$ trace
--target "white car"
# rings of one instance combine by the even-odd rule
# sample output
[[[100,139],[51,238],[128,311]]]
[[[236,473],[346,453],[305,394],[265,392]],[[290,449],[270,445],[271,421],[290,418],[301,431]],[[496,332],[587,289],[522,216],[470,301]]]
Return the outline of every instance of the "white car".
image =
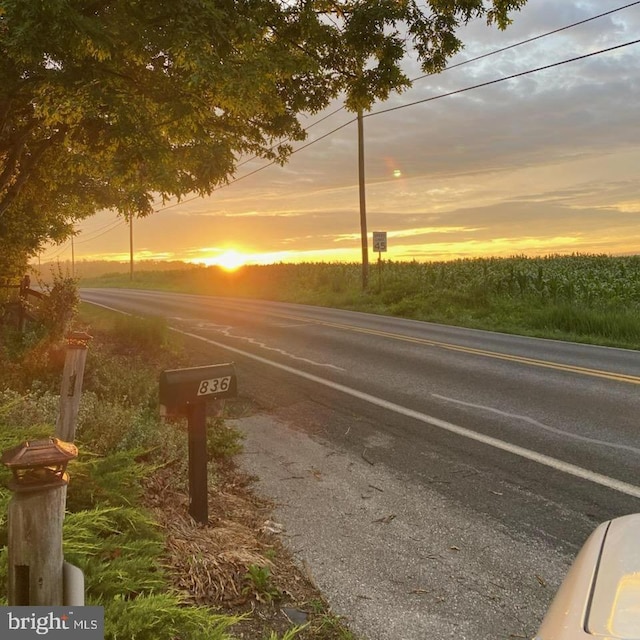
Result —
[[[535,640],[640,640],[640,514],[633,514],[608,521],[600,525],[587,540],[568,573],[542,622]]]

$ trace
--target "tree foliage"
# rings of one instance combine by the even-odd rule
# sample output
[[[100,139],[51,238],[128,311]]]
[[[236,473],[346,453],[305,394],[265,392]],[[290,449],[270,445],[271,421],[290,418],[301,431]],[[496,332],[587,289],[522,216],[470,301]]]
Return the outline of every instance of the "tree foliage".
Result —
[[[284,162],[291,150],[290,142],[305,138],[298,115],[317,112],[342,93],[349,109],[365,108],[410,84],[401,67],[402,58],[415,51],[427,73],[442,70],[448,58],[462,47],[455,29],[472,19],[481,17],[503,29],[508,25],[510,12],[523,6],[527,0],[321,0],[182,0],[176,3],[153,0],[48,0],[41,2],[0,0],[0,239],[23,255],[32,254],[45,239],[60,240],[71,233],[73,222],[103,208],[113,208],[125,216],[150,214],[154,200],[195,193],[205,195],[232,176],[239,157],[254,156]]]

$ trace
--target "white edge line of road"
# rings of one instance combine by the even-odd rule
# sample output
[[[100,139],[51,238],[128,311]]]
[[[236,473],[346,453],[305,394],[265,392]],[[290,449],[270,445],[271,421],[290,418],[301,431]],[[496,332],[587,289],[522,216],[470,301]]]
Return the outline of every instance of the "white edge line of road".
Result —
[[[380,407],[473,440],[541,464],[554,469],[586,480],[640,499],[640,488],[630,484],[588,470],[577,466],[483,434],[478,433],[457,425],[373,396],[346,386],[268,359],[180,329],[170,328],[175,332],[213,345],[252,359],[360,399]]]
[[[242,350],[174,327],[168,327],[175,332],[202,341],[284,371],[341,392],[387,410],[436,427],[557,470],[640,499],[640,487],[635,486],[531,450],[480,433],[376,397],[346,386]],[[97,303],[93,304],[127,315],[131,314]]]

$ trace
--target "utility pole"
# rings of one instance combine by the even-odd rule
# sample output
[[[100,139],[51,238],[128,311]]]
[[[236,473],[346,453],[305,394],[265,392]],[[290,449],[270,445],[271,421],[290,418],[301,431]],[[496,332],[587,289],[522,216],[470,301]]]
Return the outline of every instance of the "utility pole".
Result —
[[[133,214],[130,214],[129,223],[129,228],[130,250],[130,281],[133,281],[133,270],[134,266],[133,247]]]
[[[363,122],[363,110],[359,107],[357,116],[358,130],[358,152],[359,186],[360,216],[361,236],[362,258],[362,287],[363,291],[367,289],[369,272],[367,227],[365,189],[364,143]]]

